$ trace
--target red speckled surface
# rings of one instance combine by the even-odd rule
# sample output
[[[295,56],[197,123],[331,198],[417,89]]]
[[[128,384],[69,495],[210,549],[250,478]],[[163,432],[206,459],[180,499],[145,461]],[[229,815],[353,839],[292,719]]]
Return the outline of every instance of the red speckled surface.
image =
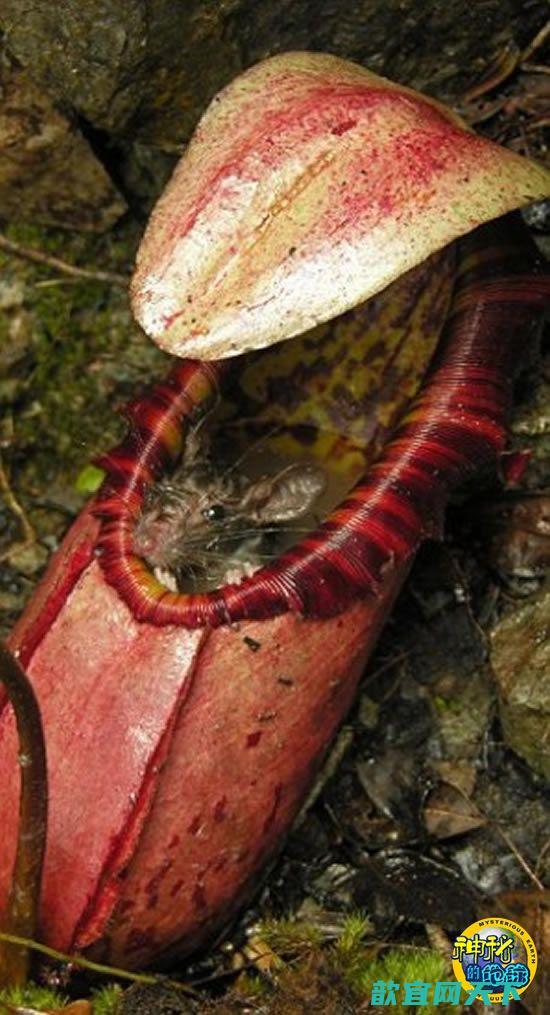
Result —
[[[258,888],[258,871],[284,838],[309,786],[325,749],[352,701],[358,680],[391,598],[403,578],[403,572],[394,576],[390,588],[377,601],[359,603],[331,621],[307,621],[290,614],[264,622],[249,622],[213,631],[201,653],[193,686],[179,717],[171,752],[146,831],[130,867],[110,933],[110,953],[115,960],[139,965],[156,946],[185,939],[188,947],[197,947],[228,919],[250,891]],[[261,647],[252,652],[245,638],[253,638]]]
[[[10,642],[16,652],[38,625],[43,637],[28,656],[27,667],[43,711],[48,750],[50,813],[40,933],[44,941],[64,951],[102,941],[102,952],[129,966],[149,961],[179,940],[187,949],[196,947],[241,904],[265,860],[278,848],[309,786],[316,767],[352,699],[361,670],[405,573],[395,571],[379,599],[358,603],[331,621],[307,621],[290,614],[263,622],[249,622],[215,631],[153,626],[135,621],[92,559],[70,589],[65,579],[85,545],[92,550],[89,514],[85,513],[75,524]],[[0,826],[3,832],[0,853],[0,911],[5,904],[16,839],[18,776],[14,724],[7,706],[0,715]],[[66,598],[47,630],[41,625],[41,614],[62,581]],[[262,646],[252,652],[247,636]]]
[[[321,53],[286,53],[260,63],[236,79],[212,101],[154,211],[139,252],[132,288],[135,315],[152,339],[176,355],[210,359],[229,356],[293,336],[360,303],[433,252],[483,222],[550,192],[550,174],[543,168],[468,131],[452,113],[434,101],[381,78],[352,63]]]

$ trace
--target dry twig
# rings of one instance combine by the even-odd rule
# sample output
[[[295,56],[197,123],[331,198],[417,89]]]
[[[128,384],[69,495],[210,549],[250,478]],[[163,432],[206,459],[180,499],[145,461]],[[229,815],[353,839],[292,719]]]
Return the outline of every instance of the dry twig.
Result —
[[[542,892],[545,890],[544,886],[521,853],[511,838],[498,822],[494,820],[493,825],[498,833],[512,853],[522,868],[538,890]]]
[[[24,509],[16,497],[11,487],[5,467],[0,456],[0,492],[3,496],[9,510],[15,515],[19,522],[23,539],[18,543],[10,547],[0,555],[0,561],[4,560],[12,554],[15,549],[23,549],[33,544],[36,540],[36,536],[33,528],[28,519]]]
[[[550,35],[550,19],[537,33],[522,53],[520,61],[522,65],[529,61],[532,56],[542,47]]]
[[[40,943],[32,939],[0,931],[0,942],[16,945],[31,950],[60,963],[76,966],[92,973],[129,981],[135,983],[166,986],[183,992],[191,996],[196,994],[194,987],[184,982],[166,977],[159,974],[139,973],[93,961],[80,954],[68,954]]]
[[[4,234],[0,233],[0,248],[7,253],[29,261],[49,267],[55,270],[79,279],[84,279],[101,282],[126,288],[130,277],[118,273],[78,267],[34,248],[28,248],[9,239]]]

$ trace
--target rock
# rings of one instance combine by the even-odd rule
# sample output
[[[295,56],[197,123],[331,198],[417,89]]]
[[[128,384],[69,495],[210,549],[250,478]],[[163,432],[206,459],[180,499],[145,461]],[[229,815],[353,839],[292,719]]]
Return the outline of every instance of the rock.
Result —
[[[49,556],[48,551],[44,546],[35,541],[32,542],[15,544],[6,555],[6,559],[12,568],[26,577],[30,577],[43,569]]]
[[[402,849],[388,849],[379,853],[360,869],[352,883],[353,904],[361,912],[367,912],[374,923],[376,933],[389,936],[397,923],[404,918],[415,923],[429,922],[447,927],[451,919],[454,926],[467,926],[474,918],[477,904],[476,893],[453,868],[426,856],[419,856],[412,852]]]
[[[3,98],[0,113],[0,217],[13,221],[30,221],[76,229],[107,230],[126,209],[125,203],[82,135],[55,107],[41,87],[37,87],[6,53],[0,49],[0,92]]]
[[[10,49],[56,99],[69,105],[96,127],[119,134],[131,127],[168,147],[188,136],[200,112],[215,92],[241,68],[240,49],[237,39],[223,39],[232,9],[245,6],[242,2],[217,4],[200,0],[128,0],[123,4],[114,4],[109,0],[66,0],[55,7],[32,1],[28,4],[13,0],[5,0],[0,17],[0,26],[9,28]]]
[[[0,25],[8,33],[10,48],[36,80],[95,127],[120,135],[128,134],[169,150],[186,141],[203,109],[216,92],[242,69],[269,55],[291,49],[326,51],[364,63],[372,70],[444,98],[459,93],[488,62],[495,51],[518,33],[520,45],[528,41],[544,21],[545,4],[535,4],[526,12],[523,0],[486,0],[482,5],[460,0],[427,0],[422,5],[413,0],[351,0],[345,5],[333,0],[226,0],[128,0],[122,5],[107,0],[70,0],[48,5],[41,0],[3,0]]]
[[[550,588],[519,606],[501,620],[492,633],[492,648],[491,661],[499,692],[501,719],[504,735],[508,743],[534,770],[548,779],[550,775],[550,742],[548,737],[550,689]]]
[[[123,993],[119,1007],[120,1015],[187,1015],[197,1009],[183,991],[178,990],[169,984],[160,983],[146,985],[136,984]]]
[[[20,279],[0,278],[0,310],[5,311],[21,307],[24,301],[24,282]]]

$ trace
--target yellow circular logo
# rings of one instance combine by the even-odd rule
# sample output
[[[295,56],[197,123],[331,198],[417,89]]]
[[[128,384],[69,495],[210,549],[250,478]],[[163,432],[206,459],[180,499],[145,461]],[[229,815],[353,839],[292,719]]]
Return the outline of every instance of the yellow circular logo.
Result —
[[[509,1001],[525,991],[533,980],[537,967],[537,952],[534,942],[526,930],[514,921],[500,917],[488,917],[471,924],[463,933],[457,936],[454,942],[452,958],[453,973],[466,991],[483,991],[483,996],[494,1003]]]

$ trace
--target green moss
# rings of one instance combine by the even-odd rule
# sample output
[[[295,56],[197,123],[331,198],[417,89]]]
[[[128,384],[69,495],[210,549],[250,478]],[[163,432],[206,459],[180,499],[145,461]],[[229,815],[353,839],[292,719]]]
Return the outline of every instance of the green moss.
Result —
[[[247,998],[254,999],[265,995],[268,990],[268,983],[266,979],[251,973],[244,973],[239,976],[238,985],[238,990],[240,994]]]
[[[112,984],[93,991],[90,999],[92,1003],[94,1015],[115,1015],[118,1011],[123,991],[119,985]]]
[[[437,711],[441,714],[446,714],[450,713],[459,714],[463,706],[463,702],[458,698],[446,698],[440,695],[434,695],[432,700]]]
[[[336,941],[323,940],[321,929],[310,924],[289,920],[275,920],[264,922],[259,927],[259,937],[269,945],[279,957],[285,958],[288,964],[283,967],[282,978],[286,985],[296,989],[303,975],[308,979],[314,974],[322,979],[328,978],[334,987],[340,982],[342,995],[346,988],[352,991],[361,1006],[372,998],[373,986],[378,981],[398,984],[400,989],[396,989],[396,1005],[390,1005],[394,1013],[405,1013],[411,1009],[410,1005],[404,1006],[404,983],[427,983],[431,985],[449,978],[448,959],[429,948],[395,948],[381,952],[378,944],[372,941],[372,926],[366,914],[358,912],[345,920]],[[437,1011],[441,1015],[449,1015],[456,1010],[456,1005],[428,1003],[414,1006],[414,1010],[423,1015]],[[433,987],[429,987],[428,998],[433,997]]]
[[[336,946],[338,952],[343,958],[355,952],[358,948],[363,947],[363,942],[366,935],[372,931],[372,925],[367,917],[363,913],[359,912],[347,918],[343,926],[342,931]]]
[[[50,989],[42,987],[29,982],[25,987],[12,987],[0,990],[0,1012],[16,1008],[26,1008],[44,1012],[62,1007],[69,1002],[66,997]]]
[[[79,464],[87,453],[86,448],[95,448],[105,433],[115,435],[115,422],[105,402],[109,387],[105,373],[97,368],[101,359],[120,344],[120,332],[116,333],[105,319],[105,299],[112,306],[112,297],[108,298],[95,283],[84,282],[74,286],[38,290],[32,308],[36,323],[32,353],[33,363],[29,374],[27,390],[32,399],[29,413],[26,405],[20,417],[19,437],[27,444],[36,444],[38,435],[42,451],[62,458],[64,463]]]
[[[30,318],[30,335],[24,356],[13,367],[4,392],[5,414],[12,416],[14,437],[10,454],[20,492],[46,496],[52,485],[73,488],[77,474],[93,457],[120,439],[125,427],[115,409],[136,394],[136,390],[163,373],[167,358],[134,326],[125,289],[96,281],[71,279],[52,268],[36,264],[2,253],[0,257],[0,273],[24,283],[23,309]],[[87,268],[128,272],[132,263],[137,235],[135,225],[128,223],[104,236],[71,233],[31,226],[11,226],[7,233],[12,240]],[[9,330],[9,314],[5,314],[2,327]]]
[[[0,990],[0,1012],[5,1011],[9,1012],[15,1008],[23,1008],[44,1012],[60,1009],[71,1003],[68,997],[53,990],[29,982],[25,987],[14,987]],[[93,1008],[94,1015],[116,1015],[123,992],[119,985],[109,985],[92,991],[90,998]]]
[[[411,1010],[411,1006],[402,1004],[404,998],[403,987],[404,983],[417,983],[422,982],[434,984],[439,980],[445,981],[448,977],[447,962],[439,953],[428,949],[412,948],[403,949],[395,948],[386,952],[380,957],[373,960],[364,953],[363,962],[359,961],[357,955],[347,974],[351,977],[351,984],[359,994],[371,998],[373,985],[380,981],[386,984],[392,982],[399,985],[400,990],[396,990],[396,1005],[390,1006],[393,1013],[405,1013]],[[432,1012],[436,1012],[440,1015],[449,1015],[457,1010],[456,1005],[442,1003],[435,1005],[428,1003],[423,1005],[414,1005],[414,1011],[421,1015],[427,1015]],[[427,996],[432,997],[431,988]]]
[[[322,942],[322,935],[319,929],[310,923],[288,919],[271,920],[262,921],[259,927],[258,936],[263,941],[276,953],[281,956],[294,955],[298,952],[320,946]]]

